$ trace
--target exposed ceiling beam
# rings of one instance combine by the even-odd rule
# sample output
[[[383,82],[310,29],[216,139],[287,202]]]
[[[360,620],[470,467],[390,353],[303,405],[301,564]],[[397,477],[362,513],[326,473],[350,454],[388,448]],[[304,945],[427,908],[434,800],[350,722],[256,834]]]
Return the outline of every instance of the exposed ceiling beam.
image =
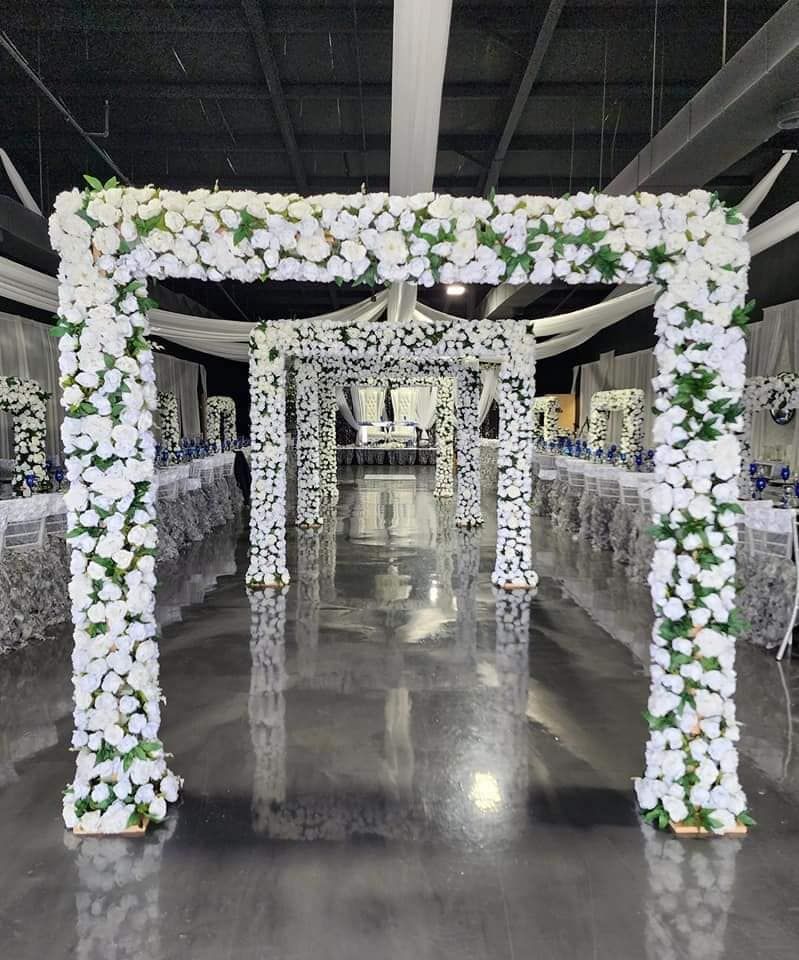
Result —
[[[480,192],[486,194],[496,187],[505,157],[540,70],[549,47],[566,0],[549,0],[538,28],[531,53],[505,119],[504,125],[486,174],[482,181]]]
[[[294,176],[297,188],[304,194],[309,190],[285,96],[282,87],[276,63],[272,54],[267,26],[259,0],[241,0],[241,4],[252,34],[258,57],[270,96],[280,131]]]
[[[73,4],[40,2],[32,3],[18,2],[3,14],[4,28],[60,33],[67,31],[86,33],[206,34],[215,35],[245,34],[249,31],[246,18],[230,6],[148,3],[126,6],[113,2]],[[298,3],[282,5],[270,4],[268,29],[271,34],[350,34],[354,32],[350,2],[318,4],[313,10]],[[647,4],[638,1],[625,5],[596,3],[569,4],[558,29],[581,33],[608,29],[610,17],[618,17],[620,29],[650,34],[652,26],[651,12]],[[486,13],[490,9],[491,31],[509,45],[518,42],[519,29],[526,30],[525,14],[530,12],[516,1],[504,5],[492,4],[489,9],[483,0],[458,3],[453,15],[452,34],[484,33]],[[678,14],[669,19],[669,36],[702,32],[713,35],[718,33],[720,17],[715,9],[682,3]],[[729,35],[750,36],[764,21],[757,8],[773,12],[779,5],[779,0],[730,0]],[[371,7],[358,28],[360,35],[386,35],[392,32],[392,8],[388,5],[384,7]],[[676,6],[668,0],[661,0],[661,7]]]
[[[262,84],[209,82],[185,83],[145,82],[108,79],[94,81],[53,81],[62,96],[69,99],[82,98],[141,100],[172,100],[209,99],[254,101],[271,100],[270,92]],[[359,88],[357,83],[286,84],[282,85],[285,99],[289,101],[304,100],[359,100]],[[539,82],[530,94],[530,101],[545,100],[602,99],[602,82],[586,81],[582,82]],[[507,98],[508,88],[505,83],[445,83],[442,96],[444,100],[501,100]],[[648,84],[638,82],[608,83],[605,93],[608,100],[650,99],[651,89]],[[701,87],[702,80],[667,83],[663,85],[663,99],[682,100],[693,95]],[[391,85],[382,83],[363,83],[364,100],[391,100]],[[20,83],[3,83],[3,93],[9,101],[29,89]]]
[[[188,153],[283,153],[286,147],[279,133],[236,133],[236,142],[232,145],[229,136],[197,130],[177,133],[173,129],[163,130],[150,128],[145,131],[121,130],[112,131],[108,141],[116,148],[134,153],[167,152],[171,154]],[[387,152],[389,148],[389,134],[368,134],[365,139],[359,134],[298,134],[295,139],[301,153],[327,153],[338,154],[344,151],[361,151],[364,144],[369,152]],[[482,166],[486,164],[487,156],[468,156],[491,151],[495,143],[494,134],[440,134],[438,141],[438,150],[463,154]],[[515,134],[507,152],[570,151],[572,147],[572,134]],[[56,128],[48,127],[40,131],[33,129],[9,132],[2,137],[4,147],[27,144],[41,135],[45,144],[65,142],[75,136],[61,125]],[[647,130],[636,133],[621,133],[616,136],[616,147],[620,152],[639,148],[648,138]],[[594,152],[600,148],[601,135],[593,133],[576,133],[573,145],[576,152]]]

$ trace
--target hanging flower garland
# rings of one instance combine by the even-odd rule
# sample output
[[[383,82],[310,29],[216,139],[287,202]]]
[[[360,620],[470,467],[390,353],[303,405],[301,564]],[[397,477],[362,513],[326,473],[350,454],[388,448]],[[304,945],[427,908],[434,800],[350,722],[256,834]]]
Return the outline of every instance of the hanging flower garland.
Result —
[[[160,419],[161,431],[161,447],[168,451],[174,451],[180,448],[181,435],[177,399],[174,394],[160,391],[157,395],[157,402]]]
[[[461,366],[456,374],[457,402],[457,428],[456,432],[457,454],[457,504],[455,524],[460,527],[476,526],[483,523],[481,508],[479,410],[481,387],[480,365]]]
[[[434,496],[438,498],[449,498],[453,496],[454,450],[455,415],[454,394],[454,382],[452,377],[447,376],[438,378],[436,402],[436,462]]]
[[[223,440],[230,440],[236,438],[236,412],[235,403],[231,397],[223,396],[210,396],[207,401],[206,409],[207,429],[207,440],[212,443],[221,444]]]
[[[69,479],[75,491],[70,514],[76,654],[77,738],[98,721],[92,695],[81,691],[112,672],[101,657],[93,674],[85,657],[110,618],[90,621],[88,609],[119,602],[122,631],[134,653],[155,632],[151,617],[154,580],[149,564],[155,536],[152,524],[152,412],[156,404],[147,319],[146,278],[351,280],[368,284],[398,281],[512,283],[657,282],[663,287],[655,308],[658,325],[655,443],[657,547],[650,579],[655,610],[647,767],[636,788],[647,819],[665,827],[670,819],[723,832],[749,820],[737,775],[734,669],[735,479],[738,473],[744,371],[748,251],[744,219],[706,192],[618,197],[581,193],[565,199],[497,196],[490,200],[441,196],[331,195],[316,198],[205,190],[183,194],[89,180],[90,189],[59,195],[50,225],[52,245],[61,254],[59,323]],[[317,345],[342,357],[412,352],[428,359],[490,357],[470,348],[473,339],[513,361],[504,364],[500,390],[505,431],[499,452],[498,561],[494,577],[508,584],[534,585],[529,534],[531,384],[521,327],[519,355],[494,333],[493,322],[457,324],[449,332],[433,323],[391,329],[360,323],[326,329]],[[117,749],[102,732],[97,750],[87,747],[65,805],[68,822],[90,811],[93,825],[108,782],[98,756]],[[257,579],[279,578],[286,567],[279,516],[254,525]],[[314,335],[311,324],[300,321],[286,330],[292,343],[271,343],[251,374],[256,385],[277,382],[283,395],[281,351],[298,356],[303,331]],[[282,421],[276,460],[260,463],[260,477],[273,470],[266,496],[281,502],[285,491],[284,410],[280,400],[266,406],[262,450],[272,450],[269,432],[276,409]],[[149,758],[148,784],[163,776],[161,747],[124,728]],[[119,535],[131,566],[106,571],[107,535]],[[142,705],[157,705],[157,665],[150,665]],[[105,697],[101,702],[117,720],[118,709]]]
[[[536,397],[532,405],[533,418],[533,436],[535,440],[542,440],[546,443],[557,440],[559,433],[558,428],[561,409],[559,399],[553,396]]]
[[[590,450],[602,448],[606,442],[609,417],[610,411],[621,411],[623,416],[619,450],[629,457],[642,450],[644,441],[644,392],[638,388],[603,391],[594,394],[591,400],[588,443]]]
[[[745,484],[749,483],[748,467],[752,459],[752,423],[754,413],[759,410],[780,408],[787,411],[799,409],[799,374],[785,372],[771,377],[753,377],[746,380],[743,393],[743,428],[741,438],[742,479]]]
[[[10,377],[0,377],[0,411],[12,415],[13,419],[15,465],[12,483],[13,492],[18,496],[30,496],[34,490],[26,483],[26,477],[33,477],[40,491],[48,479],[45,467],[46,459],[46,430],[47,414],[46,405],[50,395],[34,381]]]

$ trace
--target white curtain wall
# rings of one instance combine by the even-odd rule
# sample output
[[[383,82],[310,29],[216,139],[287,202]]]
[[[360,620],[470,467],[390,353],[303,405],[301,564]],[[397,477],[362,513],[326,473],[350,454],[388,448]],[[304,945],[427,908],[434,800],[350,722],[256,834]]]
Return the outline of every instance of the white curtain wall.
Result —
[[[772,376],[784,372],[799,373],[799,300],[764,309],[764,320],[752,325],[749,332],[747,358],[747,376]],[[782,426],[773,422],[768,410],[755,412],[752,422],[752,455],[758,459],[775,460],[789,464],[794,470],[799,469],[799,414],[790,423]]]
[[[60,400],[58,360],[58,341],[50,333],[52,326],[31,319],[0,312],[0,376],[12,376],[35,381],[51,395],[47,405],[47,454],[55,461],[61,460],[60,431],[63,415]],[[155,353],[156,382],[159,391],[176,395],[183,434],[192,436],[201,434],[198,386],[206,393],[206,371],[202,365],[178,359],[162,353]],[[10,458],[13,453],[13,422],[10,416],[0,413],[0,459]]]
[[[594,393],[605,390],[638,388],[644,390],[644,441],[646,446],[651,446],[654,394],[651,381],[657,373],[657,366],[653,351],[649,349],[618,356],[611,351],[601,355],[599,360],[576,368],[579,372],[579,426],[586,429],[590,410],[590,401]],[[622,414],[614,411],[609,418],[606,445],[619,442],[621,434]]]

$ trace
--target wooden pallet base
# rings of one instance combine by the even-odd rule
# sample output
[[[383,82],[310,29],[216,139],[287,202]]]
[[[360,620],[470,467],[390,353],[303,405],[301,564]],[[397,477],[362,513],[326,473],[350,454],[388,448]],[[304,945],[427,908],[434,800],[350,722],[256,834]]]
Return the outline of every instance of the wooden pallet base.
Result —
[[[536,587],[526,583],[507,583],[499,585],[500,589],[508,591],[519,590],[535,590]]]
[[[111,838],[125,837],[126,838],[139,838],[145,836],[150,820],[144,817],[141,825],[128,827],[124,830],[117,833],[99,833],[91,832],[81,829],[79,825],[73,828],[73,834],[78,837]]]
[[[732,837],[736,838],[747,835],[748,829],[745,825],[739,824],[721,834],[717,834],[702,827],[691,826],[679,823],[669,823],[669,830],[678,837],[691,838]]]
[[[256,583],[250,582],[246,584],[248,590],[256,591],[271,590],[281,590],[286,588],[288,584],[278,582],[266,583]]]

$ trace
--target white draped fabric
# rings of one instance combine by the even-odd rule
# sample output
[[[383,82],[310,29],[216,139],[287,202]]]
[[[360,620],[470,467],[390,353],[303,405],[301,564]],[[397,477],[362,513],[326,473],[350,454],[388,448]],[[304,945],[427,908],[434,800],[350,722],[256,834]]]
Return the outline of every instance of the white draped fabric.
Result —
[[[178,413],[182,436],[201,436],[200,406],[198,396],[198,388],[203,395],[207,395],[206,371],[204,366],[157,352],[155,358],[156,383],[159,391],[173,394],[177,399]]]
[[[435,421],[436,415],[437,393],[437,387],[434,385],[420,385],[417,389],[417,420],[422,439],[427,441],[429,431]]]
[[[647,349],[616,357],[613,351],[602,353],[599,360],[579,366],[580,381],[579,394],[580,426],[587,426],[591,398],[594,393],[605,390],[638,388],[644,391],[644,441],[647,446],[651,445],[654,393],[651,380],[658,372],[653,350]],[[621,435],[622,413],[617,411],[610,414],[606,444],[618,443]]]
[[[495,365],[481,365],[481,391],[479,403],[479,423],[482,425],[488,414],[492,404],[496,398],[499,380],[499,366]]]
[[[768,377],[784,372],[799,373],[799,301],[793,301],[764,309],[764,320],[751,326],[750,330],[747,355],[747,375]],[[766,409],[755,413],[752,419],[752,451],[755,458],[786,462],[795,469],[799,468],[799,416],[795,416],[790,424],[781,426],[775,423]]]
[[[359,429],[359,424],[352,411],[349,404],[344,388],[340,386],[336,388],[336,399],[339,412],[347,424],[357,432]]]
[[[0,376],[14,376],[35,381],[51,394],[47,404],[47,425],[46,447],[48,456],[55,460],[60,460],[60,429],[63,417],[60,399],[58,356],[58,340],[50,335],[51,327],[38,321],[0,312]],[[156,378],[158,390],[172,394],[176,397],[184,435],[197,435],[201,434],[198,386],[206,393],[206,372],[203,366],[156,352],[155,357]],[[13,447],[12,422],[10,417],[0,415],[0,459],[10,458]]]
[[[35,381],[51,394],[47,406],[46,450],[49,457],[59,460],[60,442],[60,426],[64,417],[59,401],[58,341],[49,334],[51,327],[38,321],[0,312],[0,376],[12,376]],[[13,457],[13,429],[11,416],[0,415],[0,460]]]

